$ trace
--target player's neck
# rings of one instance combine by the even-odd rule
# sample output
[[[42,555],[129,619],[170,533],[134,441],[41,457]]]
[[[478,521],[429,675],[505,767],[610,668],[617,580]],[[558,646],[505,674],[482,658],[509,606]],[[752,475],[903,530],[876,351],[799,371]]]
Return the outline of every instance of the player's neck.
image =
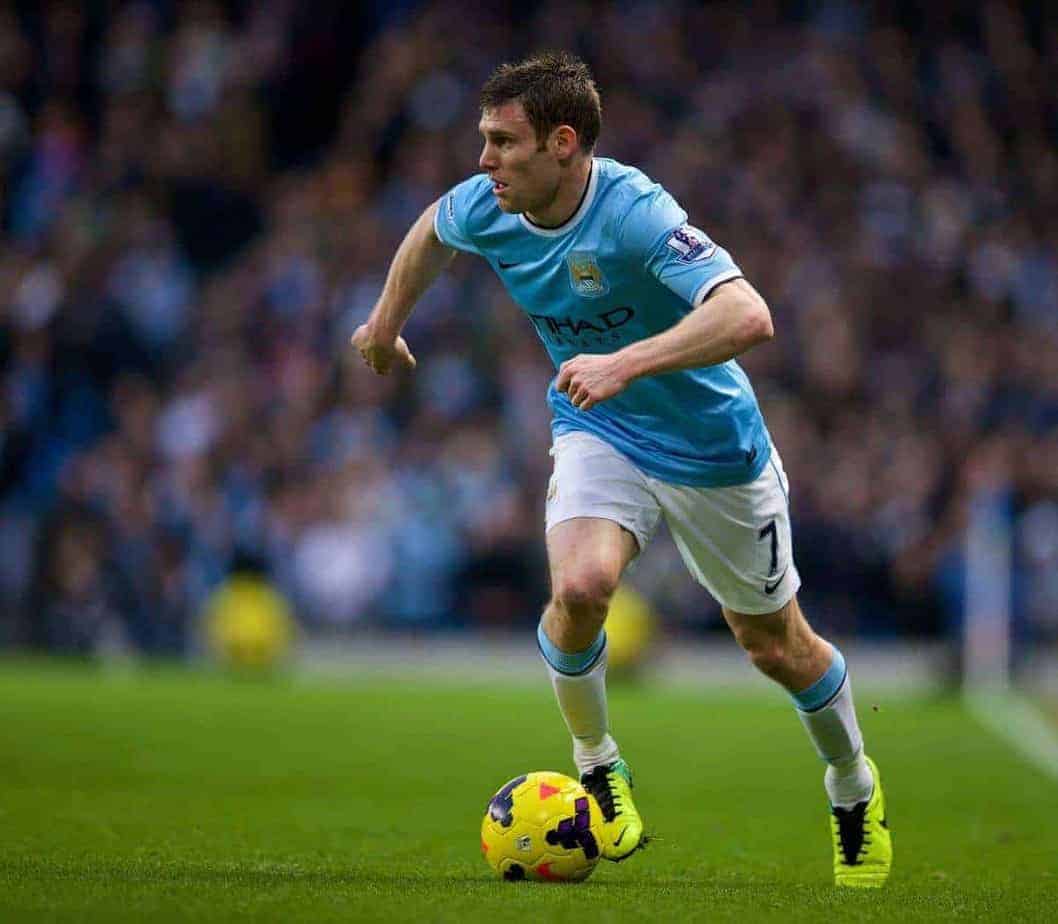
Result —
[[[593,163],[593,157],[580,158],[572,165],[568,174],[563,180],[555,197],[547,207],[533,212],[525,212],[526,217],[533,223],[544,228],[556,228],[570,220],[580,207],[587,193],[588,184],[590,180]]]

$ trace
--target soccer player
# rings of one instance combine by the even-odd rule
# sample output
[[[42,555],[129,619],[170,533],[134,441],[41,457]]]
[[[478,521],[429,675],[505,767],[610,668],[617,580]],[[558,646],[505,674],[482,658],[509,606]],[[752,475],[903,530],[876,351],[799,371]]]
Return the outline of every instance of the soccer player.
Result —
[[[605,681],[607,608],[623,573],[665,517],[688,570],[721,603],[725,620],[755,666],[790,692],[798,715],[826,767],[824,783],[831,807],[835,880],[841,886],[881,886],[891,866],[891,845],[878,769],[864,752],[845,661],[839,650],[813,632],[796,602],[800,578],[793,562],[787,479],[737,355],[774,336],[769,309],[727,252],[696,227],[670,195],[638,170],[593,154],[601,123],[600,99],[587,66],[569,54],[546,54],[497,68],[481,92],[481,171],[428,207],[399,246],[375,309],[351,340],[369,366],[381,375],[416,362],[400,332],[418,299],[459,250],[483,256],[527,315],[558,370],[547,395],[553,414],[554,472],[546,495],[546,532],[552,594],[538,628],[539,646],[573,742],[574,758],[584,786],[596,797],[605,818],[603,856],[619,862],[645,844],[642,821],[631,797],[632,775],[609,731]]]

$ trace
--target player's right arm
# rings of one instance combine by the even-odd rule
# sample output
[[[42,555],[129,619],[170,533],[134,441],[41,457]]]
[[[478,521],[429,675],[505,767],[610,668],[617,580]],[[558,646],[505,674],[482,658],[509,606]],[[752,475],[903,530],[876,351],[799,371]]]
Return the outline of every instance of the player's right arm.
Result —
[[[451,263],[456,251],[442,243],[434,229],[439,202],[434,202],[422,214],[413,225],[399,247],[389,269],[382,293],[366,323],[357,328],[351,338],[353,347],[358,350],[366,363],[378,374],[387,374],[397,362],[410,369],[415,367],[416,362],[400,332],[419,299],[442,271]]]
[[[479,173],[455,186],[439,200],[428,207],[412,227],[399,248],[390,268],[382,294],[367,322],[354,333],[352,341],[370,367],[380,374],[388,373],[395,361],[414,369],[415,361],[400,333],[415,304],[442,270],[449,265],[457,250],[481,255],[474,231],[490,208],[495,210],[489,178]]]

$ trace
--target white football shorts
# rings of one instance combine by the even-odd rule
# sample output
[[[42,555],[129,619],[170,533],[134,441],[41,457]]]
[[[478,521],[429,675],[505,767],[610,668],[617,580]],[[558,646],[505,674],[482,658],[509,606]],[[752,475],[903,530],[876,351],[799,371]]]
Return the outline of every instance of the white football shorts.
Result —
[[[767,466],[753,483],[726,487],[698,487],[669,483],[650,477],[605,441],[584,431],[559,435],[551,449],[555,467],[547,490],[546,529],[573,518],[592,517],[612,520],[633,534],[641,551],[652,538],[663,514],[688,570],[722,606],[739,614],[771,614],[785,605],[800,588],[800,578],[793,560],[788,498],[789,483],[774,445]]]

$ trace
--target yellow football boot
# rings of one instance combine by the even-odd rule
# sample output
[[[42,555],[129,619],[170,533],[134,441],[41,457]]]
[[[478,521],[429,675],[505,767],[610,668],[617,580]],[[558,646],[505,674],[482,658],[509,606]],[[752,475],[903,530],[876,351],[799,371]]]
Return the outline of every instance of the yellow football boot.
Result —
[[[834,844],[834,867],[835,885],[844,887],[877,888],[883,886],[888,877],[892,862],[892,844],[886,816],[885,801],[878,768],[868,756],[867,761],[874,779],[874,786],[871,798],[849,809],[831,807],[831,828]]]
[[[620,759],[608,765],[597,766],[581,776],[581,784],[594,797],[602,812],[603,823],[602,858],[613,861],[622,861],[644,846],[647,840],[643,832],[643,823],[631,797],[632,781],[631,769]]]

